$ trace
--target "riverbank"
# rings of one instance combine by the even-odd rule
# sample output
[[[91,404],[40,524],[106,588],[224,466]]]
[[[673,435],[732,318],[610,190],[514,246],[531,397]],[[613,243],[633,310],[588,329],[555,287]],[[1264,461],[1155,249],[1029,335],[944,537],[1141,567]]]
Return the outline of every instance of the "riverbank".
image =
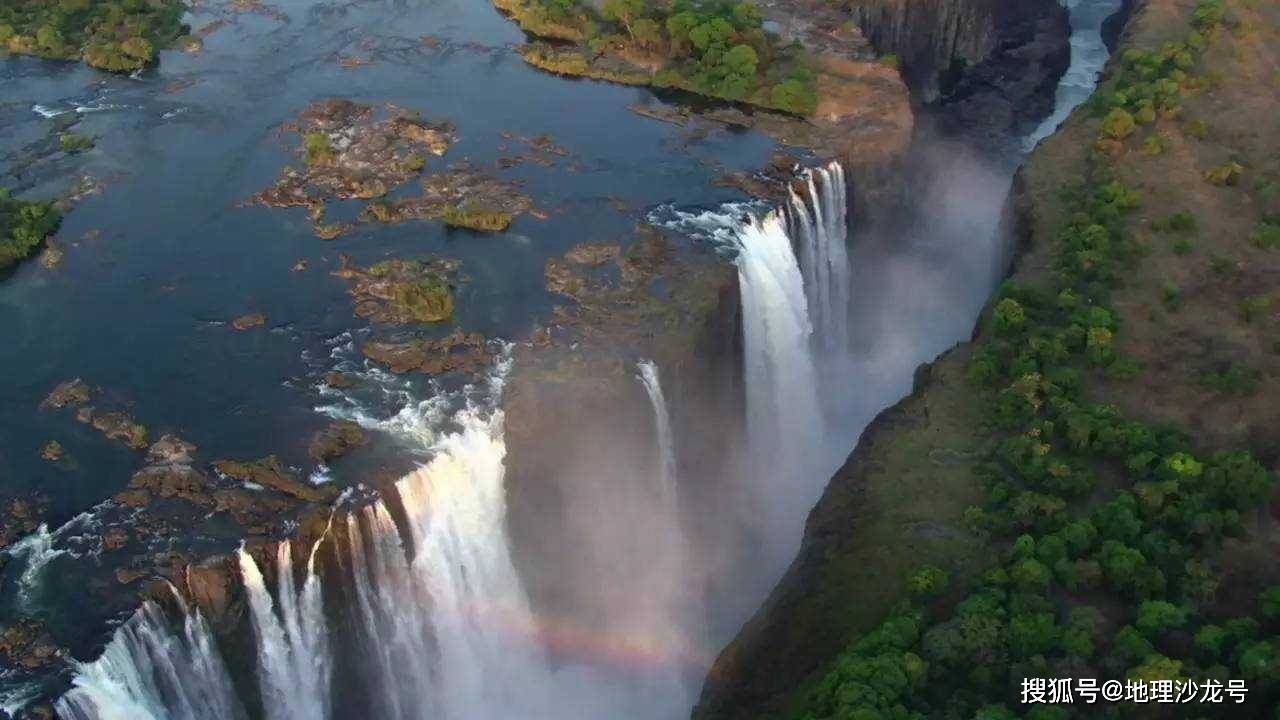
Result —
[[[841,12],[800,2],[774,3],[760,7],[748,1],[719,9],[699,6],[669,16],[665,8],[636,1],[611,3],[598,13],[586,5],[563,11],[537,0],[501,1],[494,4],[537,41],[520,48],[521,56],[532,66],[556,74],[673,91],[705,100],[726,101],[742,107],[737,125],[756,129],[784,143],[809,149],[819,156],[858,162],[868,153],[883,158],[901,154],[909,140],[913,123],[907,91],[894,64],[878,61],[860,34],[850,28]]]

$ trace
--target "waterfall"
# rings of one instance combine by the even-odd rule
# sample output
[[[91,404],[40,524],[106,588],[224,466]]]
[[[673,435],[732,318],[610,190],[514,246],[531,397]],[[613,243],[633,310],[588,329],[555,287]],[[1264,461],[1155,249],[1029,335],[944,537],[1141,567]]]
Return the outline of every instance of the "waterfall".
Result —
[[[661,506],[670,511],[672,518],[678,518],[678,496],[675,453],[669,415],[660,382],[657,366],[650,360],[642,360],[637,363],[639,378],[644,386],[654,410],[655,431],[657,435],[660,465],[660,482]]]
[[[173,594],[183,616],[182,633],[176,636],[160,608],[149,600],[119,628],[98,659],[89,663],[73,663],[76,671],[72,689],[55,702],[56,714],[64,720],[237,720],[245,717],[209,628],[199,611],[189,609],[175,590]]]
[[[833,161],[824,167],[804,170],[803,180],[807,201],[789,187],[787,202],[782,206],[788,232],[796,249],[809,311],[815,334],[814,341],[824,354],[840,356],[848,352],[850,343],[849,313],[852,300],[852,278],[848,252],[846,184],[843,168],[838,162]]]
[[[238,551],[238,558],[254,626],[258,657],[259,681],[267,720],[325,720],[330,714],[330,660],[319,584],[314,565],[314,551],[308,564],[308,572],[301,595],[296,591],[292,563],[291,543],[282,542],[277,545],[276,561],[279,616],[256,562],[243,548]]]
[[[412,573],[396,524],[383,502],[380,500],[351,514],[349,518],[350,555],[362,644],[372,662],[365,665],[372,673],[366,678],[377,710],[376,716],[399,720],[439,716],[431,706],[432,695],[424,691],[433,684],[434,650],[429,640],[426,608],[427,596]],[[367,544],[364,538],[366,534],[372,539]]]
[[[512,707],[525,708],[525,717],[541,717],[550,710],[544,696],[551,683],[549,665],[536,641],[537,625],[512,560],[506,532],[503,413],[495,410],[487,417],[469,407],[456,418],[460,431],[443,436],[431,461],[397,483],[396,489],[408,519],[407,527],[415,552],[410,567],[430,597],[429,623],[440,655],[435,674],[442,717],[451,720],[498,720],[509,716]]]
[[[740,252],[737,261],[742,298],[746,372],[748,444],[752,459],[755,507],[748,510],[764,521],[765,543],[777,571],[798,543],[804,515],[815,502],[827,477],[821,458],[825,429],[819,402],[814,356],[810,341],[813,332],[802,273],[784,224],[776,212],[742,225],[737,233]]]
[[[644,386],[653,409],[659,470],[657,508],[659,526],[653,534],[653,546],[650,559],[657,567],[655,574],[662,586],[652,589],[663,609],[655,624],[665,624],[665,632],[660,628],[652,628],[650,632],[675,649],[695,647],[705,640],[706,631],[699,602],[688,590],[687,559],[688,548],[681,518],[675,444],[667,404],[662,390],[658,368],[652,360],[640,360],[637,364],[638,378]],[[657,679],[655,685],[660,691],[662,681],[679,692],[681,680],[676,669],[670,677]]]

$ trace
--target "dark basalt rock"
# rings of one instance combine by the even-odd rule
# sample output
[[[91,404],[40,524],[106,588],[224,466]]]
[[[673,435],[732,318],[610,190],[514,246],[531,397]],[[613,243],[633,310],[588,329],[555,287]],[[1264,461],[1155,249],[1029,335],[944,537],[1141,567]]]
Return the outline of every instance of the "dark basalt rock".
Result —
[[[332,460],[343,456],[367,443],[368,439],[364,431],[357,423],[346,420],[339,420],[331,423],[316,433],[311,440],[308,451],[309,456],[314,460],[320,463],[326,463]]]
[[[435,376],[459,373],[475,378],[490,366],[493,355],[484,337],[477,333],[466,333],[458,330],[439,340],[417,339],[400,342],[369,342],[362,349],[363,354],[370,359],[385,366],[394,373],[420,372]]]
[[[964,127],[977,127],[983,136],[1022,131],[1051,112],[1057,82],[1070,63],[1068,12],[1055,0],[851,0],[850,7],[854,20],[879,53],[897,55],[902,65],[904,78],[918,100],[950,106],[957,123]]]

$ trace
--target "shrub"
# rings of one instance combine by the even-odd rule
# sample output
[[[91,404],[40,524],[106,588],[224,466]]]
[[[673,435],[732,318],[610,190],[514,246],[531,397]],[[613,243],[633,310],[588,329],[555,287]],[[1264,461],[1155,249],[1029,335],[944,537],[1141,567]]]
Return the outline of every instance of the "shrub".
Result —
[[[1261,221],[1251,233],[1249,237],[1250,243],[1259,248],[1268,250],[1280,247],[1280,223],[1265,221]]]
[[[1251,296],[1239,302],[1238,309],[1238,314],[1241,320],[1247,323],[1250,323],[1268,311],[1271,306],[1271,298],[1267,296]]]
[[[1204,179],[1211,184],[1219,186],[1233,186],[1237,185],[1245,169],[1242,165],[1234,161],[1230,161],[1204,173]]]
[[[432,323],[444,321],[452,317],[454,309],[454,299],[448,284],[435,279],[416,283],[404,283],[396,284],[393,289],[392,303],[405,312],[408,317],[418,322]]]
[[[1149,156],[1156,156],[1164,154],[1169,148],[1169,142],[1164,136],[1157,134],[1146,137],[1141,148],[1141,154]]]
[[[64,133],[59,136],[59,147],[63,152],[74,153],[85,151],[94,147],[94,142],[92,138],[74,133]]]
[[[1208,373],[1202,376],[1201,383],[1208,388],[1216,393],[1241,397],[1252,395],[1256,390],[1261,375],[1256,369],[1237,365],[1232,365],[1223,371]]]
[[[1184,124],[1183,129],[1186,134],[1196,139],[1203,139],[1207,137],[1209,128],[1205,121],[1198,119],[1193,119]]]
[[[328,165],[334,161],[334,150],[329,136],[322,132],[307,132],[304,137],[304,146],[307,165]]]
[[[1161,232],[1195,233],[1198,229],[1198,223],[1196,218],[1192,213],[1185,211],[1181,211],[1159,220],[1152,223],[1152,229]]]
[[[1103,135],[1108,138],[1116,140],[1122,140],[1130,136],[1137,129],[1137,123],[1133,115],[1121,108],[1115,108],[1109,112],[1103,120],[1100,128]]]
[[[443,218],[447,226],[487,232],[500,232],[506,230],[513,218],[510,213],[463,206],[451,206],[446,209]]]

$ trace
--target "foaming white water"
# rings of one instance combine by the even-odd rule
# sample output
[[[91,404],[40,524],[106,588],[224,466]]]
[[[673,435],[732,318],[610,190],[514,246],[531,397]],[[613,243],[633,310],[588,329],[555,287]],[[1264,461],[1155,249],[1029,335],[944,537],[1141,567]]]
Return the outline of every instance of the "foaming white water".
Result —
[[[69,109],[60,109],[54,108],[38,103],[32,106],[31,110],[35,113],[46,119],[56,117],[73,111]]]
[[[1030,151],[1041,141],[1053,134],[1072,112],[1091,95],[1096,86],[1098,76],[1108,60],[1110,55],[1101,35],[1104,20],[1120,9],[1121,0],[1068,0],[1062,4],[1068,8],[1071,26],[1070,47],[1071,54],[1069,68],[1060,80],[1056,91],[1054,111],[1023,141],[1023,150]]]
[[[25,537],[10,547],[7,551],[13,558],[22,557],[26,564],[19,578],[17,599],[22,608],[31,608],[39,598],[41,585],[45,568],[55,558],[65,553],[65,550],[54,548],[55,535],[50,532],[46,524],[41,524],[35,532]]]
[[[805,170],[804,177],[808,197],[803,198],[788,187],[788,201],[783,207],[789,235],[796,246],[816,342],[826,355],[843,356],[848,353],[850,341],[849,315],[852,298],[852,273],[848,254],[846,186],[843,167],[834,161],[823,167]]]
[[[432,695],[424,691],[431,685],[434,655],[427,626],[426,595],[412,572],[396,524],[381,500],[352,513],[349,519],[350,555],[362,643],[372,662],[365,665],[377,716],[397,720],[434,716]]]
[[[408,529],[415,551],[410,567],[432,599],[429,621],[440,656],[436,674],[438,698],[443,718],[493,720],[507,717],[513,707],[529,708],[528,717],[551,717],[547,694],[552,684],[547,661],[535,640],[536,622],[512,561],[507,539],[503,458],[502,413],[498,410],[485,417],[469,408],[456,418],[461,429],[441,439],[433,460],[397,483],[396,488],[408,518]]]
[[[19,684],[0,689],[0,710],[11,716],[41,695],[42,689],[39,683],[33,683]],[[0,679],[5,679],[10,671],[0,671]]]
[[[748,448],[752,458],[753,514],[763,520],[766,548],[777,571],[798,545],[804,516],[817,498],[826,479],[822,449],[825,427],[817,395],[817,376],[811,342],[812,329],[802,274],[782,219],[774,212],[740,226],[737,239],[741,249],[737,261],[742,298],[746,372]]]
[[[72,689],[55,702],[57,716],[66,720],[240,720],[245,715],[207,624],[198,610],[189,610],[175,591],[174,596],[183,615],[182,632],[175,635],[160,608],[149,600],[118,630],[99,658],[91,663],[76,663]]]
[[[258,677],[267,720],[324,720],[329,717],[331,666],[319,581],[315,574],[314,552],[308,564],[307,576],[300,596],[295,585],[290,542],[282,542],[277,545],[276,563],[279,618],[258,566],[252,557],[242,549],[237,554],[253,622],[258,658]]]

